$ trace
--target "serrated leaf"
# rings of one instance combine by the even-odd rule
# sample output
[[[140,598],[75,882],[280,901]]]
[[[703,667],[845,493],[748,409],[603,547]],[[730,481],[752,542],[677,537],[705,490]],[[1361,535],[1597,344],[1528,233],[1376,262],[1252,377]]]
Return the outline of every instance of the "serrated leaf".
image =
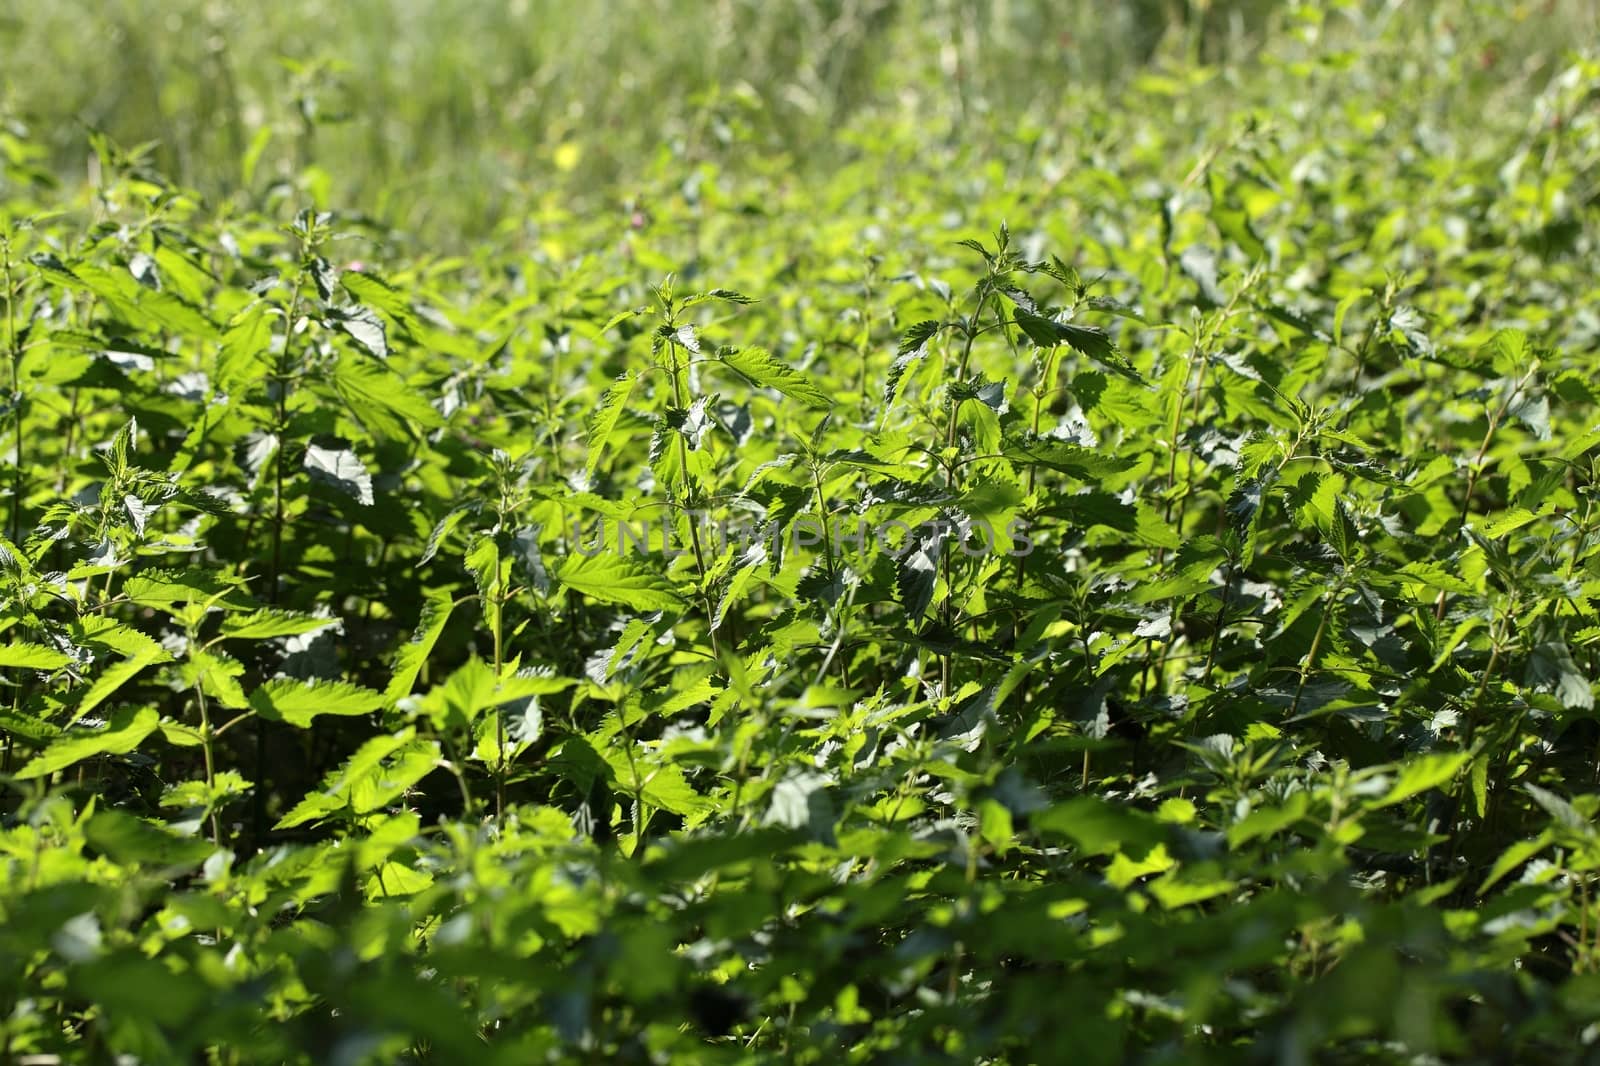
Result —
[[[267,682],[250,694],[249,703],[260,716],[271,721],[282,721],[301,728],[308,727],[314,718],[325,715],[350,716],[369,713],[383,706],[384,696],[376,691],[346,682],[308,683],[293,679],[276,679]]]
[[[303,465],[312,479],[331,486],[365,506],[371,506],[374,502],[371,477],[360,459],[350,447],[341,442],[327,445],[312,443],[307,446]]]
[[[49,253],[35,253],[29,257],[29,262],[50,282],[63,288],[85,291],[89,288],[81,278],[68,266],[57,257]]]
[[[1591,835],[1593,828],[1589,821],[1566,800],[1558,795],[1532,783],[1523,783],[1522,788],[1552,819],[1559,827],[1577,832],[1585,836]]]
[[[932,339],[944,328],[943,324],[935,320],[922,320],[908,327],[903,334],[897,349],[897,356],[904,356],[908,354],[921,352]]]
[[[59,651],[38,644],[26,642],[14,642],[0,647],[0,667],[20,669],[54,670],[71,662],[71,657]]]
[[[378,308],[404,324],[413,317],[412,309],[404,293],[378,275],[365,271],[347,270],[338,275],[339,284],[362,305]]]
[[[119,711],[103,729],[74,728],[68,731],[22,768],[15,776],[22,780],[34,779],[64,769],[88,758],[104,754],[124,754],[134,751],[157,727],[160,715],[154,708],[144,707]]]
[[[1208,246],[1196,244],[1188,247],[1179,255],[1179,267],[1185,275],[1195,282],[1199,289],[1201,307],[1222,307],[1228,300],[1218,284],[1218,265],[1216,252]]]
[[[1139,308],[1125,303],[1114,298],[1102,296],[1087,297],[1082,303],[1083,307],[1108,313],[1142,323],[1148,322],[1145,315]]]
[[[423,565],[432,560],[445,540],[454,529],[468,514],[473,512],[478,506],[474,501],[458,505],[445,515],[433,528],[426,543],[422,554],[418,561],[418,565]]]
[[[319,297],[325,301],[332,299],[337,281],[337,272],[324,256],[314,256],[309,263],[309,270]]]
[[[258,378],[266,364],[272,338],[271,321],[265,304],[257,303],[237,313],[228,323],[214,368],[214,378],[218,389],[229,392]]]
[[[604,447],[611,435],[623,411],[625,402],[633,387],[636,377],[631,373],[625,373],[618,376],[602,395],[592,418],[585,444],[587,454],[585,472],[591,480],[598,465]]]
[[[390,683],[385,689],[384,698],[391,703],[411,693],[417,678],[447,624],[456,604],[448,590],[433,590],[428,593],[417,627],[410,641],[400,647],[394,658]]]
[[[641,611],[671,610],[682,606],[682,599],[669,581],[640,562],[604,553],[592,556],[572,555],[567,557],[557,576],[560,583],[588,598],[599,602],[617,604]]]
[[[1514,842],[1500,855],[1479,887],[1477,892],[1481,895],[1515,869],[1554,843],[1551,834],[1547,831],[1526,839]]]
[[[1267,250],[1254,228],[1247,212],[1236,203],[1221,175],[1215,170],[1207,173],[1211,197],[1211,218],[1224,237],[1234,242],[1253,261],[1267,258]]]
[[[348,308],[330,308],[325,312],[328,324],[347,334],[364,350],[379,360],[386,360],[390,354],[386,325],[376,312],[364,306],[358,305]]]
[[[718,355],[722,361],[758,387],[771,388],[785,395],[817,408],[832,407],[832,399],[808,377],[784,364],[764,348],[750,347],[741,349],[723,349]]]
[[[190,648],[188,655],[189,663],[196,672],[202,691],[219,701],[221,705],[231,709],[243,710],[248,707],[248,702],[237,679],[245,673],[243,664],[225,654]]]
[[[1470,754],[1465,752],[1432,753],[1409,760],[1404,764],[1395,783],[1375,805],[1379,807],[1389,806],[1406,800],[1425,791],[1442,786],[1452,780],[1470,759]]]
[[[1089,481],[1097,481],[1129,469],[1135,465],[1134,460],[1109,454],[1106,450],[1085,448],[1075,444],[1051,438],[1040,437],[1029,439],[1019,438],[1007,441],[1003,448],[1004,455],[1016,461],[1039,465]]]
[[[72,708],[69,722],[75,722],[96,708],[146,667],[164,658],[171,657],[157,645],[154,649],[144,649],[132,657],[113,664],[98,676]]]
[[[1514,507],[1484,524],[1480,530],[1481,535],[1491,540],[1496,540],[1537,520],[1539,516],[1525,508]]]
[[[1014,322],[1036,346],[1048,348],[1064,344],[1126,378],[1142,384],[1144,380],[1132,363],[1124,357],[1106,332],[1096,328],[1061,322],[1030,312],[1019,306],[1014,310]]]
[[[1403,305],[1392,311],[1388,324],[1390,329],[1400,337],[1405,347],[1414,353],[1426,358],[1435,355],[1435,347],[1427,331],[1427,322],[1421,312],[1415,307]]]
[[[694,294],[684,299],[680,306],[685,309],[707,301],[714,300],[741,305],[747,305],[757,302],[752,298],[737,291],[721,288],[717,288],[708,291]]]
[[[891,407],[898,397],[901,382],[911,365],[925,356],[929,342],[945,327],[942,323],[932,320],[924,320],[914,324],[905,331],[888,372],[884,392],[884,404]]]
[[[1564,640],[1554,639],[1539,642],[1532,647],[1528,657],[1524,682],[1531,688],[1554,692],[1564,707],[1570,710],[1592,711],[1595,706],[1593,687],[1588,677],[1578,666]]]
[[[245,615],[232,615],[224,619],[218,635],[226,639],[248,639],[259,640],[310,633],[337,624],[337,620],[278,609],[264,608]]]
[[[382,437],[397,438],[414,435],[416,429],[434,429],[444,425],[444,419],[434,407],[410,389],[398,375],[386,367],[366,360],[342,359],[335,364],[332,382],[334,389],[345,402],[355,419]]]
[[[909,540],[896,563],[896,592],[910,622],[914,627],[926,615],[936,588],[939,562],[944,547],[944,538],[937,531]]]

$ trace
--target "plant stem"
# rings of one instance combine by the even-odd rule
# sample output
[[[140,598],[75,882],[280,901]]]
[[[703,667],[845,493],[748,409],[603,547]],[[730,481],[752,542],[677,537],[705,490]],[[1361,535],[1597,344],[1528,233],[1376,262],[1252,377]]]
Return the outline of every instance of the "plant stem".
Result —
[[[288,394],[291,377],[291,348],[301,292],[300,283],[297,279],[285,329],[283,349],[280,353],[274,376],[277,387],[275,418],[276,451],[274,457],[274,496],[271,552],[271,573],[268,594],[270,604],[277,605],[282,569],[282,535],[284,520],[284,492]]]
[[[1513,402],[1537,371],[1536,361],[1519,382],[1506,394],[1497,408],[1490,413],[1486,431],[1471,465],[1458,522],[1464,525],[1470,515],[1472,496],[1485,467],[1484,460],[1498,428]],[[1444,620],[1447,594],[1441,589],[1435,604],[1435,620]]]
[[[696,516],[691,512],[687,512],[692,547],[700,585],[700,596],[708,623],[707,631],[713,656],[720,662],[720,652],[715,625],[715,609],[710,599],[709,589],[705,588],[707,568],[700,538]],[[687,406],[682,378],[685,369],[678,359],[678,343],[674,340],[669,342],[672,360],[671,373],[675,403],[679,410],[686,410]],[[689,485],[689,472],[688,451],[683,436],[680,432],[674,436],[679,455],[683,488],[686,495]]]
[[[1332,603],[1338,591],[1337,587],[1329,592],[1324,602],[1324,607],[1310,648],[1300,670],[1296,691],[1288,714],[1292,718],[1298,710],[1309,675],[1332,615]]]
[[[496,784],[496,819],[502,819],[504,814],[506,777],[508,766],[506,754],[506,738],[505,723],[501,708],[497,707],[495,713],[497,751]],[[498,684],[503,668],[503,617],[504,602],[501,589],[496,588],[494,601],[493,650],[494,672]]]
[[[6,348],[9,367],[9,383],[15,426],[12,480],[12,505],[10,529],[10,538],[13,544],[19,543],[21,538],[24,485],[24,397],[20,375],[21,350],[17,337],[14,282],[9,235],[0,235],[0,279],[4,288],[6,328]]]
[[[195,683],[195,690],[201,722],[200,732],[207,790],[207,801],[210,808],[209,821],[213,846],[221,846],[220,826],[215,808],[215,765],[213,745],[214,737],[206,700],[201,682],[198,678]]]

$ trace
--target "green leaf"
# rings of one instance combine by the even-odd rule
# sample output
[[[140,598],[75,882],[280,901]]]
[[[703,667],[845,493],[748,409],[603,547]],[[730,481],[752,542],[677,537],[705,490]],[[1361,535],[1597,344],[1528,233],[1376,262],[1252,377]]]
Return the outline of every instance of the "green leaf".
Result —
[[[257,379],[266,365],[271,343],[271,321],[265,303],[256,303],[236,314],[228,323],[215,366],[216,385],[221,391],[231,392]]]
[[[909,622],[914,626],[925,617],[935,592],[941,554],[946,548],[942,534],[935,532],[924,536],[909,538],[897,560],[896,573],[896,588],[899,600],[904,608]]]
[[[1427,754],[1408,761],[1404,764],[1397,781],[1374,806],[1382,807],[1399,803],[1423,792],[1443,785],[1450,781],[1470,759],[1470,754],[1465,752]]]
[[[763,825],[794,829],[808,829],[814,839],[826,840],[832,836],[835,817],[835,811],[829,793],[830,779],[825,775],[814,771],[796,770],[788,773],[772,788]]]
[[[365,506],[371,506],[374,502],[371,478],[365,466],[352,448],[342,442],[325,444],[310,443],[307,447],[304,459],[304,467],[313,480],[329,485]]]
[[[1593,832],[1592,824],[1565,799],[1550,791],[1531,783],[1524,783],[1522,787],[1559,827],[1576,832],[1586,837],[1591,836]]]
[[[718,288],[701,293],[697,293],[685,298],[680,305],[680,309],[686,309],[701,303],[713,300],[742,305],[747,305],[757,302],[752,298],[733,290]]]
[[[923,320],[912,325],[903,334],[896,355],[889,368],[884,393],[885,407],[892,406],[898,397],[902,381],[912,364],[925,357],[929,343],[945,328],[944,324],[934,320]]]
[[[1142,384],[1144,380],[1130,361],[1123,356],[1107,333],[1100,329],[1061,322],[1033,313],[1019,306],[1014,311],[1014,322],[1035,345],[1047,348],[1065,344],[1109,369],[1131,380]]]
[[[57,257],[48,253],[35,253],[29,257],[29,262],[51,283],[63,288],[87,292],[89,288],[74,271]]]
[[[198,865],[213,853],[212,844],[198,838],[181,836],[162,826],[119,810],[102,810],[93,815],[84,826],[84,837],[91,846],[118,863],[178,868]]]
[[[454,507],[434,526],[424,547],[424,551],[418,561],[418,565],[424,565],[433,559],[443,542],[460,522],[479,506],[474,502],[467,502]]]
[[[44,776],[66,768],[86,759],[102,754],[124,754],[134,751],[157,727],[160,715],[153,707],[125,709],[117,713],[105,727],[93,730],[82,726],[70,730],[22,768],[16,775],[18,779],[26,780]]]
[[[1297,824],[1307,813],[1309,802],[1304,791],[1291,794],[1279,805],[1258,807],[1228,827],[1226,835],[1230,847],[1236,849],[1260,837],[1273,836]]]
[[[1228,301],[1219,284],[1217,253],[1205,245],[1196,244],[1185,248],[1179,256],[1179,267],[1184,274],[1196,283],[1199,289],[1200,299],[1196,302],[1203,308],[1224,306]]]
[[[133,603],[163,610],[178,605],[205,603],[225,609],[237,609],[256,606],[230,576],[226,578],[195,569],[178,570],[148,570],[127,579],[123,584],[123,594]]]
[[[335,619],[270,608],[264,608],[245,615],[233,615],[224,619],[218,634],[226,639],[243,639],[260,640],[311,633],[338,623]]]
[[[1115,456],[1102,449],[1087,448],[1064,441],[1046,437],[1008,439],[1003,448],[1004,454],[1015,461],[1042,466],[1089,481],[1097,481],[1132,468],[1135,464],[1134,459]]]
[[[332,380],[333,388],[348,407],[353,417],[381,437],[392,439],[414,436],[417,429],[435,429],[444,425],[444,419],[427,401],[413,392],[396,373],[384,366],[360,359],[341,359],[335,364]]]
[[[412,309],[404,293],[383,278],[369,272],[353,270],[346,270],[339,275],[339,284],[361,304],[380,309],[403,324],[409,324],[413,317]]]
[[[1592,711],[1595,706],[1592,684],[1588,676],[1578,665],[1565,641],[1561,639],[1543,640],[1534,645],[1529,654],[1525,675],[1525,684],[1532,688],[1554,692],[1567,710]]]
[[[1554,843],[1550,833],[1546,832],[1512,843],[1498,858],[1479,887],[1478,892],[1481,895],[1515,869]]]
[[[718,356],[722,361],[758,387],[771,388],[789,397],[816,408],[832,407],[832,399],[807,376],[785,365],[764,348],[750,347],[741,349],[722,349]]]
[[[53,670],[72,662],[71,657],[61,652],[38,644],[26,642],[15,642],[0,647],[0,667],[23,669]]]
[[[251,694],[249,703],[264,719],[285,722],[304,729],[314,718],[325,715],[346,716],[363,715],[377,710],[384,705],[384,696],[378,692],[346,682],[303,682],[292,679],[275,679],[266,683]]]
[[[391,680],[384,693],[385,700],[391,704],[411,693],[418,677],[444,630],[455,607],[455,602],[449,591],[440,589],[428,591],[418,625],[411,639],[399,649],[394,658]]]
[[[497,643],[501,637],[500,627],[502,614],[498,604],[506,596],[509,573],[509,560],[503,559],[498,538],[490,533],[476,533],[471,540],[463,561],[473,577],[485,623]]]
[[[1480,531],[1481,535],[1492,540],[1498,539],[1537,520],[1539,516],[1525,508],[1514,507],[1501,514],[1481,527]]]
[[[1069,837],[1087,854],[1103,855],[1121,852],[1131,855],[1141,855],[1167,838],[1166,828],[1152,816],[1144,812],[1094,797],[1084,796],[1059,804],[1032,816],[1032,826],[1036,831]]]
[[[140,649],[133,657],[115,663],[96,678],[71,711],[70,722],[75,722],[89,713],[114,694],[125,684],[146,667],[156,662],[170,658],[170,654],[158,645],[151,648]]]
[[[585,444],[587,453],[585,473],[588,478],[592,479],[601,457],[603,449],[610,437],[623,411],[625,402],[633,387],[636,377],[630,372],[618,376],[602,395],[592,418]]]
[[[326,319],[329,325],[347,334],[364,350],[379,360],[386,360],[390,354],[386,326],[376,312],[364,306],[357,305],[349,308],[327,308]]]
[[[1267,259],[1267,249],[1256,232],[1247,213],[1229,193],[1227,184],[1219,173],[1214,170],[1208,173],[1208,182],[1211,195],[1211,218],[1225,238],[1234,242],[1252,260]]]
[[[625,606],[638,611],[674,610],[682,606],[683,601],[670,582],[640,562],[603,553],[592,556],[569,555],[559,571],[556,578],[565,586],[592,600]]]
[[[223,654],[191,648],[188,653],[189,667],[193,669],[202,691],[225,707],[238,710],[247,709],[248,703],[237,679],[245,673],[243,664],[232,658]]]

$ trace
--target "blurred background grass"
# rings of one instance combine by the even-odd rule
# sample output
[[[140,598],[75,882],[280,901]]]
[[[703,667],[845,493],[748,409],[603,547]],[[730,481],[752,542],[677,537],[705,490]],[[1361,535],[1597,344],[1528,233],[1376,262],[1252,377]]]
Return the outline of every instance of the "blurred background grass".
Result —
[[[8,132],[0,146],[68,187],[94,183],[90,129],[125,147],[150,142],[153,166],[210,198],[351,207],[444,248],[504,228],[530,197],[559,196],[579,209],[700,163],[790,172],[802,180],[840,164],[864,137],[949,142],[1003,156],[1042,129],[1072,127],[1131,80],[1151,72],[1246,69],[1271,50],[1289,60],[1268,91],[1293,94],[1294,46],[1324,54],[1383,39],[1402,63],[1407,42],[1445,32],[1466,49],[1495,49],[1495,63],[1457,66],[1484,76],[1458,87],[1460,106],[1488,106],[1524,85],[1535,89],[1567,48],[1594,39],[1600,6],[1592,0],[1447,0],[1291,4],[1262,0],[694,0],[612,0],[588,5],[551,0],[286,0],[266,6],[227,0],[0,0],[0,113]],[[1223,106],[1235,83],[1224,76],[1199,88]]]

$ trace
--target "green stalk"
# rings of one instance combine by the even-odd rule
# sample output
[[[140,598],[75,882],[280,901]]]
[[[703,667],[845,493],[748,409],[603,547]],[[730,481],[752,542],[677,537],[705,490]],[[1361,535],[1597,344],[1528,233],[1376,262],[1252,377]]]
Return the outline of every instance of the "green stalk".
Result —
[[[495,713],[497,749],[496,790],[496,817],[501,820],[504,814],[506,777],[508,762],[506,755],[506,736],[504,716],[497,707]],[[497,682],[501,676],[503,665],[503,618],[504,600],[501,589],[496,588],[494,602],[493,651],[494,671]]]
[[[271,576],[268,593],[270,604],[278,604],[282,562],[282,536],[284,521],[284,492],[288,394],[292,377],[291,348],[301,295],[303,276],[297,278],[291,301],[285,329],[283,348],[279,355],[274,377],[278,387],[274,431],[277,437],[274,465],[274,490],[271,556]]]
[[[24,399],[20,374],[21,349],[17,341],[14,282],[9,235],[0,236],[0,273],[3,277],[5,305],[7,358],[10,371],[8,381],[14,404],[15,432],[12,477],[12,508],[10,528],[10,539],[15,545],[21,542],[24,483]]]
[[[215,808],[214,793],[216,776],[214,750],[214,736],[207,703],[200,680],[196,678],[195,689],[201,723],[200,732],[208,797],[208,802],[211,806],[209,821],[213,846],[221,846],[220,826]]]
[[[1324,607],[1311,645],[1300,669],[1297,687],[1288,715],[1292,718],[1298,709],[1309,674],[1319,650],[1332,614],[1331,605],[1335,596],[1339,590],[1336,588],[1329,592],[1324,602]]]
[[[820,467],[813,463],[812,469],[817,509],[822,531],[826,560],[830,581],[837,585],[839,581],[839,568],[829,526],[829,515],[825,502],[825,497]],[[845,620],[846,601],[842,591],[836,610],[836,624],[839,628],[839,640],[843,639]],[[845,688],[851,688],[851,683],[847,658],[841,657],[839,661],[842,680]]]
[[[720,662],[720,653],[715,626],[715,609],[710,600],[709,590],[705,588],[707,568],[698,529],[698,524],[691,514],[688,519],[692,547],[701,589],[701,598],[708,622],[708,635],[713,656]],[[672,360],[671,373],[675,405],[681,410],[685,410],[687,406],[682,378],[685,369],[678,359],[678,343],[674,340],[668,342]],[[682,434],[675,434],[675,443],[678,451],[684,490],[688,488],[688,451]]]
[[[1464,525],[1470,515],[1471,502],[1475,488],[1485,468],[1484,459],[1498,429],[1513,402],[1537,371],[1537,361],[1523,377],[1505,396],[1496,409],[1491,412],[1485,434],[1470,469],[1458,522]],[[1441,589],[1435,604],[1435,620],[1444,620],[1447,594]]]

